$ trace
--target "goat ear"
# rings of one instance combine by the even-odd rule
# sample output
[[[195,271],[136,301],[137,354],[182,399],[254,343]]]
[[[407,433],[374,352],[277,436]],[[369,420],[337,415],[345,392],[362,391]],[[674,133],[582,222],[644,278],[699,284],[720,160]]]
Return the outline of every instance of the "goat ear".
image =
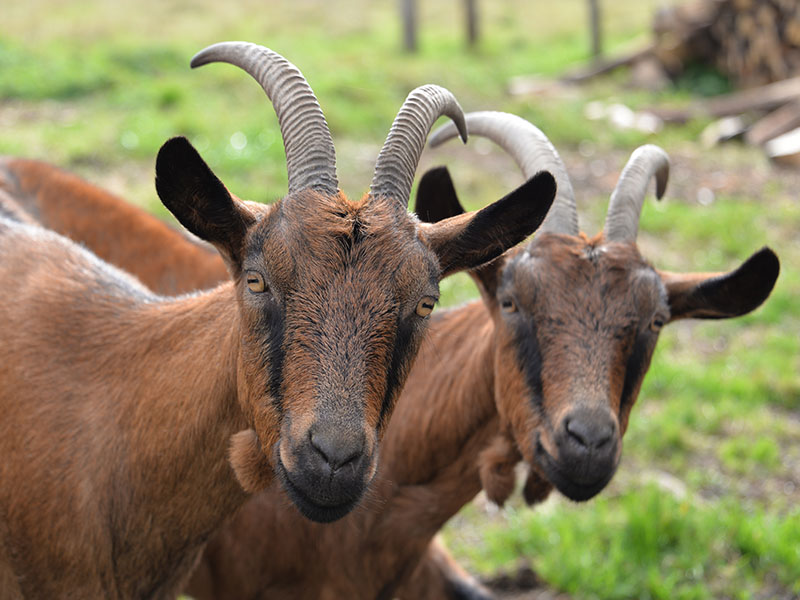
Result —
[[[220,180],[216,177],[191,144],[184,137],[176,137],[167,141],[159,151],[156,162],[156,188],[161,201],[184,227],[199,237],[213,244],[236,271],[241,264],[243,243],[248,227],[255,222],[255,216],[244,204],[234,199]]]
[[[524,239],[536,230],[544,219],[552,203],[556,189],[555,180],[549,172],[540,172],[502,199],[478,211],[447,218],[437,223],[425,223],[421,224],[431,248],[438,256],[443,276],[462,270],[474,268],[495,258]]]
[[[429,170],[423,175],[418,184],[415,205],[415,212],[422,221],[429,223],[435,223],[450,217],[462,214],[466,212],[460,203],[447,167],[439,166]]]
[[[765,247],[755,253],[736,270],[726,273],[708,273],[678,274],[666,272],[659,273],[666,287],[672,320],[687,318],[715,319],[736,317],[752,311],[765,301],[772,290],[779,273],[780,265],[778,258],[771,249]]]

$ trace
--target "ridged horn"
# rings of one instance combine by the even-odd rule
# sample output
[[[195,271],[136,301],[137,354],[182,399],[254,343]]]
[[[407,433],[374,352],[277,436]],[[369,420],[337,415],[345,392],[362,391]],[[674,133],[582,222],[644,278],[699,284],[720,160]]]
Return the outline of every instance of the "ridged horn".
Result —
[[[370,188],[370,194],[376,198],[391,198],[399,201],[407,208],[413,180],[426,139],[434,122],[444,114],[453,120],[463,141],[467,140],[467,131],[463,111],[452,93],[438,85],[425,85],[412,90],[399,110],[377,159],[373,178]]]
[[[259,83],[274,106],[283,138],[287,163],[289,193],[309,188],[332,195],[338,194],[335,150],[328,126],[316,97],[300,70],[282,56],[263,46],[246,42],[221,42],[205,48],[193,57],[190,64],[194,68],[213,62],[226,62],[239,67],[248,73]]]
[[[611,196],[603,233],[608,241],[627,242],[635,242],[637,235],[640,216],[649,181],[655,175],[656,183],[656,196],[659,200],[665,192],[669,173],[669,158],[664,150],[654,145],[643,145],[635,150],[628,161]]]
[[[466,114],[468,133],[489,138],[511,156],[520,168],[526,180],[543,169],[552,172],[557,184],[556,197],[539,231],[577,235],[579,231],[578,217],[573,189],[564,164],[553,145],[541,130],[526,120],[513,114],[491,111],[481,111]],[[456,136],[456,131],[451,123],[447,123],[432,134],[429,143],[433,148]]]

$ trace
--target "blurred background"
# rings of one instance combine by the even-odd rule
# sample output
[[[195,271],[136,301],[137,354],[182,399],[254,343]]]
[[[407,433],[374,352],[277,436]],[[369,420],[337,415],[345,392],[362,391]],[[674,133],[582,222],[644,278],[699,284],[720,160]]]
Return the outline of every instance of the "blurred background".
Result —
[[[576,190],[582,229],[591,235],[601,228],[610,192],[631,152],[642,143],[657,143],[670,154],[673,166],[665,200],[645,202],[639,236],[641,252],[659,269],[678,271],[729,270],[767,243],[781,257],[782,273],[766,305],[745,318],[718,322],[680,322],[665,328],[626,435],[622,466],[608,488],[589,503],[573,504],[556,494],[533,510],[516,499],[500,511],[478,498],[451,522],[444,537],[462,565],[523,598],[800,598],[800,302],[800,144],[794,131],[800,124],[800,11],[797,0],[560,0],[441,0],[411,3],[398,0],[242,0],[225,2],[164,0],[31,0],[3,4],[0,44],[0,153],[42,159],[71,170],[167,219],[153,188],[153,162],[159,146],[172,135],[187,135],[222,180],[241,198],[270,202],[286,193],[285,157],[273,110],[255,81],[229,64],[189,70],[190,56],[213,42],[238,39],[264,44],[287,57],[303,71],[319,99],[335,139],[340,185],[353,198],[367,191],[376,155],[401,104],[410,89],[429,82],[449,87],[466,110],[505,110],[527,118],[546,133],[564,158]],[[514,164],[488,142],[475,138],[465,147],[455,142],[424,153],[420,169],[447,163],[463,201],[472,209],[501,197],[522,180]],[[443,281],[445,306],[478,296],[468,277]]]

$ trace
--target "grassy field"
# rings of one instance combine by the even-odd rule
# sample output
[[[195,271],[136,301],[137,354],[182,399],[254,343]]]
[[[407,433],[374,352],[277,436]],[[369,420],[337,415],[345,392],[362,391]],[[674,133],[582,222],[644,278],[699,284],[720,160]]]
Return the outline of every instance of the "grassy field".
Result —
[[[336,143],[340,184],[351,197],[366,191],[378,150],[405,95],[415,86],[433,82],[451,88],[466,110],[493,109],[513,111],[541,126],[561,151],[574,178],[583,228],[592,234],[601,226],[610,190],[631,151],[642,142],[658,143],[670,153],[675,166],[665,202],[645,204],[639,246],[658,268],[680,271],[731,269],[767,243],[782,257],[782,273],[771,299],[754,314],[734,321],[673,323],[663,333],[625,440],[623,463],[611,486],[596,499],[580,506],[555,497],[533,511],[516,502],[499,513],[477,503],[464,510],[447,529],[448,543],[469,568],[484,575],[530,563],[549,585],[576,598],[796,598],[800,596],[800,205],[797,201],[800,173],[773,169],[758,151],[733,145],[706,150],[697,141],[702,119],[652,135],[620,130],[582,116],[587,101],[621,101],[633,107],[659,102],[682,103],[705,83],[694,79],[661,96],[628,89],[617,75],[581,89],[515,97],[508,94],[508,80],[519,75],[554,76],[586,59],[589,46],[584,2],[483,2],[483,36],[479,48],[465,51],[459,2],[423,3],[419,54],[401,53],[396,2],[357,0],[336,3],[308,0],[227,3],[141,0],[136,2],[31,0],[4,5],[0,47],[0,153],[50,159],[164,216],[153,189],[153,161],[159,146],[171,135],[186,134],[236,195],[265,202],[283,195],[286,183],[283,149],[272,109],[255,83],[231,65],[211,65],[192,72],[187,63],[196,50],[219,40],[243,39],[268,45],[301,67],[320,99]],[[466,202],[474,207],[501,196],[521,179],[509,160],[484,144],[472,142],[465,149],[454,145],[424,155],[422,167],[447,161]],[[657,0],[604,2],[606,43],[610,52],[643,40]],[[445,303],[453,304],[477,295],[466,276],[445,282]]]

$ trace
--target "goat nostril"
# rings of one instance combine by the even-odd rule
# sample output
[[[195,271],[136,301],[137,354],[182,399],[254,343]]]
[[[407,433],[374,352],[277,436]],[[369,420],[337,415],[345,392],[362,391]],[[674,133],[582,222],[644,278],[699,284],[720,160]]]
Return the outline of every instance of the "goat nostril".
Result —
[[[613,430],[609,429],[605,433],[605,435],[601,435],[598,439],[594,444],[595,449],[600,449],[607,445],[607,444],[611,442],[612,438]]]
[[[586,433],[585,428],[581,422],[567,419],[565,423],[565,428],[570,437],[571,437],[582,446],[588,446],[586,439]]]
[[[568,418],[565,422],[565,428],[569,437],[582,447],[591,450],[601,450],[611,442],[614,436],[614,428],[612,424],[608,423],[604,424],[598,422],[594,419]]]
[[[333,472],[348,464],[353,463],[359,459],[363,451],[363,443],[337,443],[326,436],[316,435],[312,433],[309,438],[311,445],[330,467]]]

